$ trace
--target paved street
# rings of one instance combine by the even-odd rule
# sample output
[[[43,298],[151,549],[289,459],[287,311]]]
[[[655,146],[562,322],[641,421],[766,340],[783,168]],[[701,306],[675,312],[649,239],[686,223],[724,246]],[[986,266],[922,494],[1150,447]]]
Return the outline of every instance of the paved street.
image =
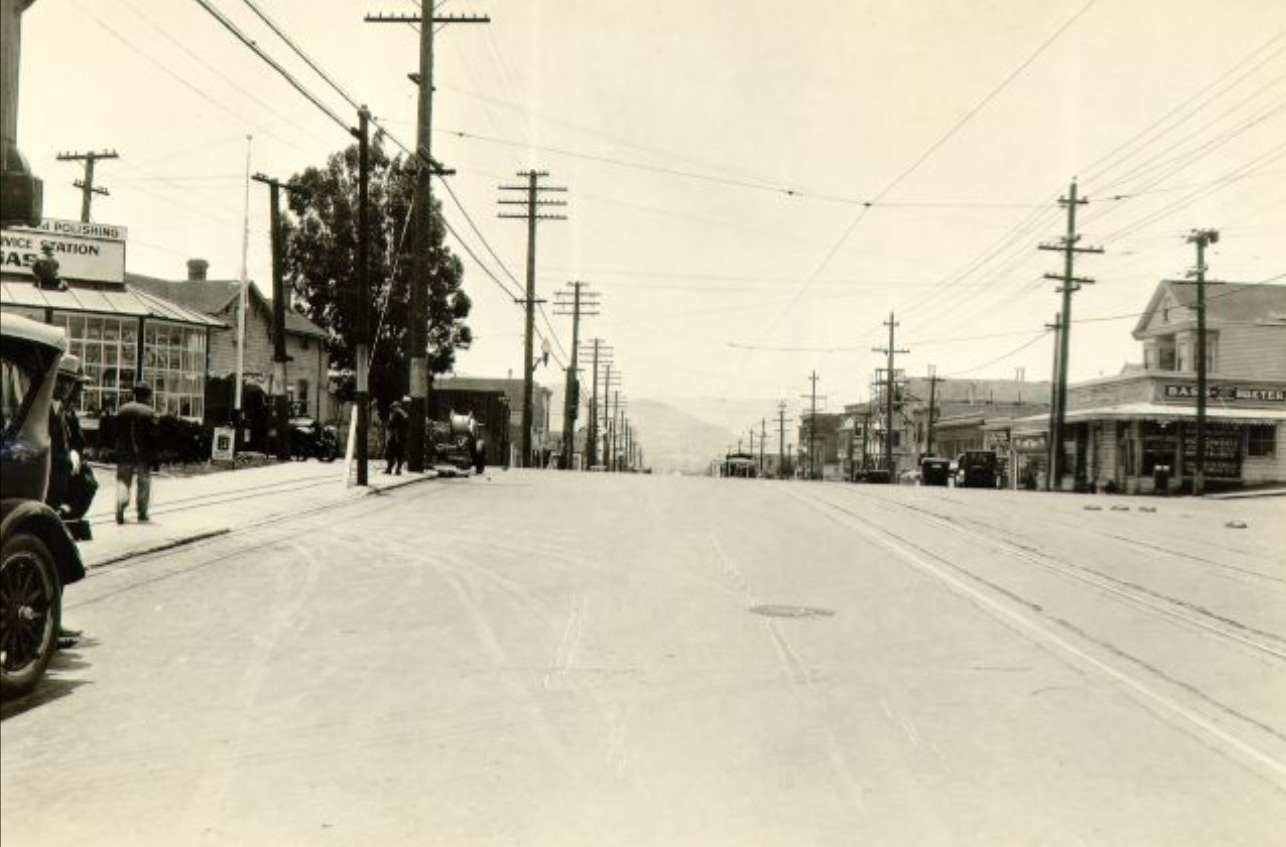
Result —
[[[105,565],[68,591],[66,618],[88,637],[58,659],[33,699],[5,705],[0,731],[0,840],[6,845],[824,845],[1268,845],[1286,842],[1286,557],[1282,556],[1284,498],[1208,501],[498,470],[470,480],[430,480],[369,497],[349,497],[166,552]]]

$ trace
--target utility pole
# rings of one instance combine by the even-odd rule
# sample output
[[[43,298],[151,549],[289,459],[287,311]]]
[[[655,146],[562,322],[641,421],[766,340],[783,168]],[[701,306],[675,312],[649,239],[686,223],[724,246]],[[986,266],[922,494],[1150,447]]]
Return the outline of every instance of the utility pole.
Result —
[[[356,379],[356,444],[357,484],[365,487],[368,483],[369,376],[371,339],[369,312],[370,290],[369,265],[369,124],[370,112],[364,105],[359,110],[359,184],[357,293],[354,311],[356,319],[356,331],[354,335]]]
[[[766,439],[766,418],[761,418],[760,441],[759,464],[759,475],[762,479],[764,475],[764,446]]]
[[[609,471],[616,471],[618,436],[618,426],[617,419],[620,409],[620,404],[619,389],[613,392],[614,398],[614,403],[612,415],[611,437],[610,442],[608,467]]]
[[[614,423],[612,419],[611,408],[612,391],[613,387],[619,387],[621,380],[621,374],[619,369],[613,369],[613,362],[609,360],[606,364],[601,397],[603,406],[602,412],[603,430],[602,436],[603,440],[603,464],[606,470],[611,471],[611,441]]]
[[[935,395],[936,383],[941,380],[936,375],[936,366],[930,364],[928,376],[930,383],[929,408],[925,454],[927,456],[933,456],[933,443],[935,420]]]
[[[565,201],[539,199],[540,192],[566,192],[566,188],[539,185],[539,180],[549,175],[544,171],[527,170],[519,172],[518,176],[527,177],[527,184],[518,186],[500,186],[501,191],[524,191],[527,195],[525,200],[500,200],[500,205],[525,205],[525,211],[517,214],[500,213],[498,217],[527,220],[528,242],[525,304],[526,316],[525,326],[523,434],[523,467],[529,466],[532,446],[533,387],[534,365],[533,358],[534,315],[538,302],[535,293],[535,271],[536,225],[539,220],[566,220],[566,216],[561,214],[547,214],[539,212],[540,207],[567,206]]]
[[[270,205],[273,299],[272,333],[273,341],[273,374],[270,386],[276,435],[276,456],[279,461],[287,461],[292,458],[289,440],[289,413],[287,393],[287,360],[285,330],[285,312],[287,307],[282,268],[284,248],[279,201],[280,188],[285,188],[288,192],[301,191],[297,188],[257,172],[252,179],[268,185],[270,190]]]
[[[598,337],[592,339],[593,349],[593,364],[592,369],[591,392],[589,403],[590,420],[587,436],[587,460],[586,469],[596,466],[599,453],[598,444],[599,429],[598,400],[598,380],[600,357],[605,364],[609,361],[610,348]]]
[[[810,410],[807,429],[808,441],[808,456],[807,467],[809,480],[814,479],[815,461],[815,438],[817,405],[816,383],[819,378],[814,370],[809,378],[812,385],[810,399]]]
[[[1197,283],[1197,409],[1196,464],[1194,475],[1193,492],[1195,496],[1204,496],[1205,486],[1206,422],[1208,397],[1207,370],[1205,273],[1207,269],[1205,261],[1205,250],[1208,245],[1218,244],[1219,232],[1213,229],[1198,229],[1191,232],[1186,238],[1187,242],[1196,245],[1197,263],[1195,269],[1188,275],[1195,278]]]
[[[785,411],[787,404],[783,401],[779,401],[778,407],[779,411],[779,444],[778,477],[781,478],[785,476],[786,462],[785,427],[786,422]]]
[[[885,399],[885,421],[884,458],[885,468],[890,475],[890,483],[895,483],[893,460],[893,418],[895,387],[895,375],[894,362],[896,354],[906,354],[911,352],[907,349],[899,349],[894,346],[895,328],[900,325],[894,318],[894,313],[890,312],[889,320],[882,323],[889,328],[888,348],[874,348],[874,352],[884,353],[887,357]]]
[[[415,188],[412,214],[413,260],[407,339],[409,367],[409,394],[411,398],[409,413],[407,461],[408,470],[418,473],[425,471],[425,461],[428,382],[428,290],[433,269],[431,250],[433,213],[432,177],[455,173],[440,167],[432,158],[432,122],[434,58],[434,34],[439,27],[455,23],[489,23],[489,17],[476,15],[433,15],[433,0],[421,0],[420,15],[368,15],[365,21],[379,23],[419,24],[420,40],[419,74],[411,77],[418,87],[418,97]]]
[[[1053,436],[1059,417],[1059,402],[1058,381],[1062,324],[1062,313],[1058,312],[1055,317],[1053,324],[1045,324],[1046,329],[1054,330],[1053,366],[1052,370],[1049,433],[1049,441],[1047,445],[1047,467],[1045,477],[1045,492],[1054,490],[1053,472],[1055,460],[1055,449]]]
[[[588,311],[600,305],[596,293],[584,292],[589,283],[574,281],[567,284],[573,288],[570,304],[572,308],[571,313],[565,310],[569,304],[566,292],[559,291],[556,300],[556,315],[573,315],[573,331],[571,351],[567,374],[564,409],[564,469],[571,471],[575,452],[575,428],[579,407],[579,395],[578,352],[580,319],[582,315],[598,315],[599,311]],[[560,306],[564,311],[557,311]]]
[[[1064,253],[1064,269],[1062,274],[1044,274],[1045,278],[1057,280],[1063,284],[1056,290],[1062,294],[1061,329],[1059,336],[1059,370],[1056,378],[1057,386],[1057,410],[1053,434],[1053,464],[1051,468],[1052,483],[1055,489],[1061,490],[1063,477],[1066,472],[1066,459],[1064,445],[1070,328],[1072,320],[1071,314],[1071,295],[1083,285],[1094,284],[1092,279],[1074,276],[1074,260],[1077,253],[1104,253],[1103,248],[1077,246],[1080,238],[1076,231],[1076,208],[1087,203],[1089,199],[1077,197],[1077,182],[1073,178],[1067,197],[1059,198],[1059,204],[1068,207],[1067,234],[1056,244],[1041,244],[1038,249]]]
[[[59,153],[56,157],[58,161],[84,161],[84,180],[75,180],[73,186],[82,190],[82,200],[81,221],[86,223],[91,221],[91,208],[93,195],[97,194],[109,197],[110,193],[107,188],[95,186],[95,162],[101,160],[108,160],[120,158],[116,150],[82,153]]]

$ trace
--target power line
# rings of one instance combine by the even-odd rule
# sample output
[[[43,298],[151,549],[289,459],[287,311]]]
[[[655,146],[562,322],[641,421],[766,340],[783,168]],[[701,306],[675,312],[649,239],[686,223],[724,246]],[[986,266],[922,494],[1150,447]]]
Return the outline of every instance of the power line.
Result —
[[[194,0],[248,48],[257,55],[289,83],[297,91],[339,126],[347,133],[351,133],[351,127],[331,109],[261,48],[208,0]]]

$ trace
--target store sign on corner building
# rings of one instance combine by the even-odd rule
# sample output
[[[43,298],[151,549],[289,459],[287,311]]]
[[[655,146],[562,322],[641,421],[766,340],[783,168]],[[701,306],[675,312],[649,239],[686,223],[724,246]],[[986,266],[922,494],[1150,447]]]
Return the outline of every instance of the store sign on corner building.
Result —
[[[1228,401],[1263,402],[1271,402],[1286,403],[1286,389],[1272,389],[1230,385],[1221,385],[1207,387],[1208,399]],[[1196,386],[1188,384],[1167,384],[1163,386],[1164,398],[1170,400],[1196,399],[1199,395]]]
[[[32,268],[47,245],[59,265],[59,276],[66,281],[124,282],[125,265],[126,227],[86,222],[46,219],[36,228],[6,228],[0,235],[0,270],[32,277]]]

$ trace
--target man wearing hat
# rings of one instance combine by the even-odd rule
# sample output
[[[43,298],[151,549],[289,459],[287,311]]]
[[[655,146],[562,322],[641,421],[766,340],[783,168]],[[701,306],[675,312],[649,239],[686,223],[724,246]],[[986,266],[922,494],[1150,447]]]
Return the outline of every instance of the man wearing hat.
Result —
[[[406,397],[401,401],[394,401],[391,405],[388,417],[387,428],[386,458],[387,462],[384,474],[401,475],[404,460],[406,437],[409,420],[407,410],[410,404],[410,398]]]
[[[74,407],[85,379],[79,357],[67,354],[60,361],[50,412],[50,475],[45,497],[46,504],[60,513],[72,513],[70,492],[73,477],[81,472],[81,464],[85,444],[83,434]],[[85,514],[83,510],[72,516],[77,518]]]
[[[50,475],[44,501],[62,517],[77,540],[89,540],[88,522],[82,520],[88,509],[97,486],[89,467],[83,464],[84,437],[74,408],[83,384],[87,382],[79,358],[67,353],[60,361],[50,412]],[[83,633],[60,625],[57,646],[64,649],[74,646]]]
[[[116,497],[116,523],[124,524],[125,512],[129,504],[131,485],[137,475],[136,513],[139,521],[147,522],[150,497],[150,475],[155,456],[156,426],[156,414],[150,403],[153,388],[145,383],[138,383],[133,390],[134,399],[119,408],[116,417],[117,488]]]

